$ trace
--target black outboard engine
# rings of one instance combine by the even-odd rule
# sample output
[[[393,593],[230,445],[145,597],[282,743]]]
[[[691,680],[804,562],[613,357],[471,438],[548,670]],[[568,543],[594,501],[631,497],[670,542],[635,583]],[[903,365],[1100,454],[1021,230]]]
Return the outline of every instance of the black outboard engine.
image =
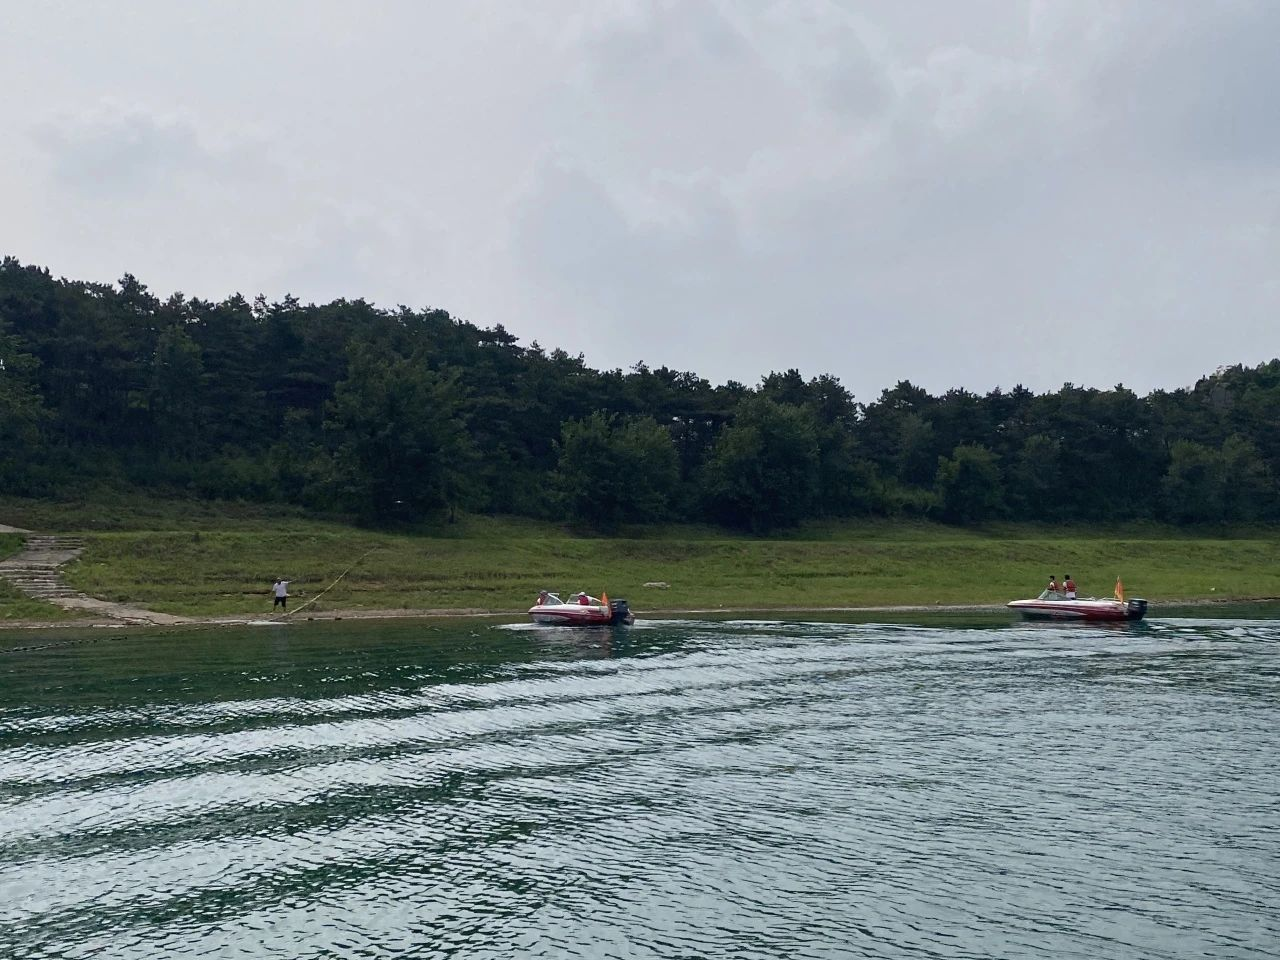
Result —
[[[629,610],[628,601],[625,599],[617,599],[610,602],[611,612],[610,625],[616,625],[621,624],[628,625],[634,623],[634,614]]]
[[[1134,620],[1141,620],[1145,615],[1147,611],[1148,601],[1140,598],[1134,598],[1126,601],[1126,611],[1127,619]]]

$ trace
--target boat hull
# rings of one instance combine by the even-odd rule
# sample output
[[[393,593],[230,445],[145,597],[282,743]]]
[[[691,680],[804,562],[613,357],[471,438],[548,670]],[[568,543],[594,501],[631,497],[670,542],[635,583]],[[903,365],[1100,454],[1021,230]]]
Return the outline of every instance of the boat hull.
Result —
[[[1006,605],[1026,619],[1074,621],[1135,621],[1144,618],[1147,608],[1147,601],[1139,598],[1124,601],[1107,599],[1093,600],[1020,600],[1010,602]]]
[[[535,605],[529,609],[528,613],[532,621],[539,624],[577,626],[612,625],[628,625],[634,622],[634,617],[625,600],[614,600],[609,605],[595,604],[586,605],[571,603]]]
[[[564,609],[557,607],[537,607],[530,609],[529,614],[535,623],[581,625],[608,624],[611,618],[609,613],[601,606],[592,607],[581,607],[580,610]],[[574,605],[566,604],[563,607],[571,607]]]

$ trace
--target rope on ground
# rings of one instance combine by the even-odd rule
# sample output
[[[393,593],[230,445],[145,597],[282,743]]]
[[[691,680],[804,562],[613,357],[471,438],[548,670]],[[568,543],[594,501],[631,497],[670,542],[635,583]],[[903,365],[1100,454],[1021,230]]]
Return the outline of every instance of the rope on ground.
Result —
[[[326,588],[314,597],[292,610],[273,618],[275,620],[283,620],[313,604],[331,590],[353,569],[369,555],[378,548],[374,547],[364,553],[345,570]]]

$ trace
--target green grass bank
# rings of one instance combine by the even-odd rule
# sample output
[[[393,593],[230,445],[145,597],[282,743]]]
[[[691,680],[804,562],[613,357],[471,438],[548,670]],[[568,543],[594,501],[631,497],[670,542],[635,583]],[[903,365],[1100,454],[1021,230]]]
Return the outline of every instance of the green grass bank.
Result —
[[[469,517],[453,525],[411,532],[371,531],[286,510],[155,501],[114,501],[96,505],[0,500],[0,522],[84,538],[84,556],[62,569],[67,582],[89,595],[185,616],[258,615],[271,612],[270,584],[277,575],[290,580],[294,608],[327,590],[310,609],[322,612],[407,609],[524,612],[540,588],[627,597],[637,612],[994,604],[1037,593],[1050,574],[1072,573],[1083,595],[1110,596],[1117,575],[1123,577],[1127,593],[1164,603],[1280,597],[1280,530],[1194,532],[1147,526],[1103,530],[1002,525],[970,530],[916,523],[848,522],[815,525],[773,538],[749,538],[707,528],[649,529],[615,539],[575,535],[555,525],[522,520]],[[0,586],[0,619],[59,619],[46,604],[32,604]],[[0,534],[0,555],[17,550],[21,538]]]

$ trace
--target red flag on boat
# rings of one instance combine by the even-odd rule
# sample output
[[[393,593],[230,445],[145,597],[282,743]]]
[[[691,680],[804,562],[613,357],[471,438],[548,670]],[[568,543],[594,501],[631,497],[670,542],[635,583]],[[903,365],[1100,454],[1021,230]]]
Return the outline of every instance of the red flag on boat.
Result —
[[[1116,583],[1115,590],[1115,599],[1122,601],[1124,600],[1124,594],[1123,585],[1121,580],[1118,576]]]
[[[607,610],[609,607],[609,601],[607,596],[607,592],[602,592],[601,605]]]

